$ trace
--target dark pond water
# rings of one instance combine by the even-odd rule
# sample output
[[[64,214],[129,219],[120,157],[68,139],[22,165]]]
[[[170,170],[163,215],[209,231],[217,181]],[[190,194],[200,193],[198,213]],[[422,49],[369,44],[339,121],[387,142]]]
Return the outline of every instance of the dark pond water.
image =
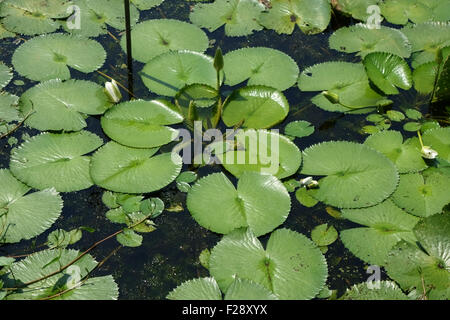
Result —
[[[185,280],[208,275],[208,271],[199,264],[198,257],[202,249],[211,248],[221,239],[218,235],[202,228],[193,220],[187,210],[177,212],[166,212],[155,220],[159,228],[154,232],[144,235],[144,244],[138,248],[122,248],[98,271],[98,275],[112,274],[120,286],[120,299],[164,299],[169,291]],[[347,19],[334,17],[331,25],[327,31],[320,35],[306,36],[297,29],[290,37],[266,30],[247,37],[230,38],[225,36],[222,28],[208,35],[212,44],[207,53],[213,56],[215,46],[219,45],[225,53],[232,50],[249,46],[263,46],[278,49],[290,55],[298,64],[301,70],[313,64],[333,60],[357,61],[358,57],[333,51],[328,48],[328,38],[333,29],[353,22]],[[294,87],[285,92],[291,106],[290,117],[277,127],[281,129],[292,120],[308,120],[316,127],[316,132],[310,137],[296,140],[297,145],[303,149],[317,142],[327,140],[345,140],[362,141],[366,138],[359,131],[365,123],[364,116],[344,115],[322,111],[309,101],[313,94],[304,94]],[[57,228],[69,230],[81,226],[88,226],[98,230],[92,234],[85,233],[82,241],[76,244],[76,248],[82,250],[87,248],[93,243],[118,230],[118,226],[111,223],[105,218],[106,207],[101,202],[102,190],[96,186],[80,192],[63,194],[64,208],[62,216],[50,230],[36,239],[35,245],[44,243],[49,232]],[[345,249],[340,241],[335,241],[326,254],[329,271],[328,286],[341,292],[353,284],[367,280],[364,264]],[[284,226],[309,236],[312,229],[319,224],[328,223],[336,227],[338,231],[354,226],[349,222],[332,218],[321,204],[311,209],[301,206],[292,193],[292,210]],[[108,58],[101,71],[123,83],[127,83],[126,57],[119,45],[110,35],[98,37],[108,53]],[[149,11],[141,12],[141,20],[156,18],[172,18],[187,21],[190,8],[195,2],[176,0],[166,0],[160,7]],[[175,206],[185,207],[185,196],[172,184],[161,192],[150,194],[164,200],[166,207]],[[36,84],[15,74],[15,78],[5,90],[18,95]],[[156,98],[146,89],[137,73],[144,65],[136,62],[134,66],[135,74],[135,96],[144,99]],[[18,45],[10,39],[0,41],[1,60],[10,66],[12,54]],[[31,242],[0,247],[0,255],[22,254],[32,251]],[[100,261],[117,247],[118,243],[114,240],[110,240],[91,252]],[[8,168],[11,147],[4,138],[0,143],[0,168]],[[396,105],[411,106],[423,103],[413,94],[407,93],[396,98]],[[89,117],[87,129],[108,140],[101,130],[99,117]],[[103,83],[106,79],[97,73],[86,75],[72,71],[72,77]],[[23,134],[33,135],[38,132],[22,127],[13,136],[20,140]],[[203,167],[198,172],[200,176],[216,171],[220,171],[220,167]],[[26,84],[14,85],[14,80],[21,80]],[[118,30],[110,30],[112,34],[119,38]],[[428,107],[424,105],[425,113]]]

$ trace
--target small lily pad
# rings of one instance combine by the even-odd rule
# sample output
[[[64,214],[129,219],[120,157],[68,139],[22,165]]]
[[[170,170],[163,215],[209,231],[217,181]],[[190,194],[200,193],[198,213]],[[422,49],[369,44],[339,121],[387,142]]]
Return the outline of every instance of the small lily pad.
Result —
[[[327,246],[331,244],[336,241],[338,237],[338,233],[334,226],[328,226],[328,224],[322,224],[318,226],[317,226],[312,230],[311,235],[311,239],[319,246]]]

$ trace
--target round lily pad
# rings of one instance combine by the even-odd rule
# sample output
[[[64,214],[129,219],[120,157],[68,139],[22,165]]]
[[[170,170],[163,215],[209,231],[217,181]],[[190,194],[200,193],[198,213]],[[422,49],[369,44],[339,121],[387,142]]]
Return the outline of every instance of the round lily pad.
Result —
[[[187,206],[192,216],[201,226],[218,233],[226,234],[240,227],[250,227],[257,237],[272,231],[286,220],[290,210],[290,197],[284,185],[276,178],[270,175],[264,175],[253,172],[245,172],[241,175],[236,189],[223,173],[212,174],[199,180],[188,193]]]
[[[4,88],[11,80],[13,77],[13,75],[11,69],[7,66],[1,62],[0,63],[0,90]]]
[[[167,299],[172,300],[222,300],[222,294],[218,285],[214,278],[210,277],[206,278],[202,278],[190,280],[183,283],[177,287],[168,294]]]
[[[327,224],[323,224],[316,226],[311,232],[311,239],[320,247],[329,245],[336,241],[338,237],[338,233],[334,226],[330,226]]]
[[[310,122],[301,120],[303,121],[294,121],[287,124],[285,128],[285,134],[294,137],[300,138],[309,136],[314,133],[315,129]]]
[[[102,141],[98,136],[86,131],[79,131],[81,132],[59,134],[45,133],[32,137],[17,148],[12,151],[11,155],[10,168],[13,175],[23,182],[32,187],[38,189],[54,188],[58,191],[63,192],[67,192],[76,191],[88,188],[93,185],[89,172],[90,157],[85,155],[93,151],[102,145]]]
[[[417,23],[425,22],[432,19],[433,14],[432,11],[426,4],[419,0],[390,0],[384,1],[381,5],[381,10],[383,15],[388,22],[395,24],[405,25],[410,21]]]
[[[178,130],[169,127],[168,125],[179,123],[183,121],[182,115],[174,109],[176,107],[169,102],[164,100],[154,100],[150,101],[134,100],[135,101],[125,102],[115,106],[104,115],[101,120],[102,128],[109,137],[123,145],[138,148],[150,148],[167,144],[175,139],[178,135]]]

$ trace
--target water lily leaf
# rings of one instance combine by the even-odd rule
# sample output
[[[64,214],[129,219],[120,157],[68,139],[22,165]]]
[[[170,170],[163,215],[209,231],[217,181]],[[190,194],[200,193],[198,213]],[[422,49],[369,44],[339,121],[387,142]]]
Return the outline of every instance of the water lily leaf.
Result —
[[[169,102],[164,100],[154,100],[150,101],[138,100],[125,102],[115,106],[104,115],[101,120],[102,127],[105,133],[112,139],[126,146],[140,148],[150,148],[164,145],[174,140],[178,135],[178,130],[169,127],[168,125],[179,123],[183,121],[183,117],[179,112],[175,111],[175,106]]]
[[[404,25],[411,21],[417,23],[425,22],[431,19],[433,14],[431,9],[422,1],[418,0],[388,0],[381,4],[381,10],[383,15],[389,23]]]
[[[264,9],[264,6],[258,0],[217,0],[212,3],[200,3],[194,6],[194,7],[190,14],[190,18],[191,22],[203,28],[207,28],[211,33],[225,24],[225,34],[228,36],[243,36],[251,34],[255,31],[263,30],[263,28],[258,22],[258,18],[260,14]]]
[[[248,171],[252,171],[274,175],[280,179],[288,177],[294,174],[300,166],[302,157],[299,149],[293,142],[286,137],[277,133],[264,130],[258,130],[248,129],[238,131],[234,138],[238,145],[237,150],[231,150],[217,155],[225,169],[232,173],[235,177],[240,177],[243,172]]]
[[[60,24],[54,19],[64,18],[69,16],[67,9],[71,2],[68,0],[6,0],[1,3],[0,12],[0,16],[4,17],[2,23],[6,29],[12,32],[27,35],[34,35],[53,32],[60,28]]]
[[[224,57],[225,84],[232,86],[248,80],[247,85],[263,85],[275,88],[281,91],[288,89],[296,83],[299,73],[299,69],[296,63],[291,57],[284,53],[274,49],[262,47],[254,47],[250,48],[244,48],[229,52]]]
[[[17,107],[19,99],[19,97],[4,92],[0,92],[0,123],[4,122],[8,122],[19,121],[21,118],[18,107]]]
[[[116,29],[121,30],[125,30],[125,14],[124,5],[122,1],[110,0],[85,0],[89,9],[95,12],[97,19]],[[133,26],[139,19],[139,12],[135,6],[131,5],[130,10],[131,25]]]
[[[7,296],[7,299],[14,300],[38,300],[53,297],[54,300],[116,300],[118,297],[118,287],[112,276],[90,277],[85,281],[81,281],[98,265],[91,255],[87,254],[80,259],[67,269],[62,272],[56,274],[28,286],[27,289],[16,291],[12,294]],[[59,249],[51,250],[49,249],[35,253],[20,261],[16,262],[11,265],[11,274],[6,283],[11,283],[12,288],[18,285],[17,284],[29,282],[49,275],[58,271],[60,267],[68,264],[74,260],[79,256],[80,252],[75,250]],[[80,282],[76,283],[72,283],[77,277],[78,274]],[[57,259],[58,263],[50,263],[48,262]]]
[[[173,290],[168,294],[167,299],[172,300],[222,300],[222,294],[214,278],[209,277],[207,278],[200,278],[187,281],[183,283]]]
[[[311,232],[311,238],[317,245],[318,246],[327,246],[331,244],[336,241],[338,237],[338,233],[334,226],[328,226],[328,224],[323,224],[316,226]]]
[[[410,290],[414,289],[421,294],[426,292],[429,299],[449,299],[450,270],[450,240],[449,236],[450,224],[450,214],[434,215],[419,222],[414,229],[414,233],[419,241],[420,246],[406,242],[400,242],[391,252],[388,257],[387,263],[385,268],[389,276],[397,282],[405,290]]]
[[[126,247],[138,247],[143,244],[142,243],[143,237],[140,235],[136,233],[131,229],[124,229],[124,231],[116,236],[117,241],[121,244]]]
[[[297,190],[295,195],[297,200],[304,206],[307,207],[313,207],[319,202],[315,198],[311,196],[311,192],[307,189],[304,187],[302,188],[300,188]]]
[[[331,102],[323,93],[318,94],[311,99],[311,102],[318,107],[326,111],[333,112],[337,112],[356,115],[359,114],[365,114],[370,113],[376,110],[375,106],[380,106],[385,104],[390,104],[392,101],[385,99],[372,90],[367,82],[364,87],[362,92],[357,86],[351,91],[355,93],[359,96],[363,95],[364,98],[367,99],[364,103],[373,106],[361,107],[353,106],[351,107],[345,106],[339,103],[340,102],[335,103]],[[357,103],[357,105],[363,105],[360,101],[356,100],[351,103]],[[344,88],[344,91],[349,90],[350,93],[350,87],[347,89]],[[366,93],[369,98],[365,97]],[[351,94],[346,96],[351,97]]]
[[[270,3],[271,7],[260,15],[260,23],[266,28],[275,30],[278,34],[290,34],[293,32],[296,24],[305,34],[316,34],[325,30],[330,22],[331,16],[331,7],[329,1],[325,0],[272,0]]]
[[[257,237],[272,231],[286,220],[290,210],[290,197],[284,185],[276,178],[270,175],[264,175],[253,172],[244,172],[240,178],[236,189],[223,173],[212,174],[199,180],[188,193],[187,206],[192,216],[201,226],[218,233],[227,234],[240,227],[250,227]]]
[[[397,170],[392,162],[386,157],[380,153],[364,145],[343,141],[332,141],[317,144],[304,150],[303,155],[304,160],[301,173],[305,175],[327,176],[319,180],[319,188],[312,190],[313,197],[329,205],[341,208],[354,208],[369,207],[381,202],[390,196],[397,187],[398,177]]]
[[[2,183],[0,187],[0,223],[0,243],[12,243],[21,241],[23,239],[30,239],[42,233],[49,228],[54,223],[61,213],[63,203],[59,194],[53,189],[48,189],[43,191],[27,194],[30,188],[15,179],[7,169],[0,169],[0,176]]]
[[[330,48],[339,51],[349,53],[356,53],[363,57],[372,52],[385,52],[394,54],[407,59],[411,54],[411,45],[407,37],[399,30],[383,26],[378,29],[371,29],[366,25],[362,24],[358,24],[348,27],[344,27],[339,29],[330,36],[329,41]]]
[[[90,73],[100,68],[103,64],[106,58],[106,53],[102,46],[94,40],[63,34],[53,34],[33,38],[23,43],[14,53],[12,60],[15,70],[23,76],[36,81],[44,81],[58,78],[62,80],[71,78],[69,67],[84,73]]]
[[[87,2],[89,0],[74,0],[73,3],[75,5],[80,9],[71,13],[71,17],[75,14],[79,15],[80,23],[79,28],[75,25],[72,27],[68,20],[60,22],[62,25],[65,31],[72,34],[87,37],[96,37],[100,35],[107,34],[106,17],[101,14],[98,14],[90,8]],[[72,23],[75,21],[71,21]]]
[[[377,205],[372,207],[360,209],[346,209],[342,211],[343,218],[362,225],[366,227],[355,228],[344,230],[340,233],[341,240],[344,244],[353,254],[367,263],[379,265],[384,265],[389,252],[399,241],[403,240],[414,243],[416,239],[412,231],[419,219],[408,214],[396,206],[391,200],[387,200]]]
[[[31,127],[43,131],[50,130],[57,131],[61,130],[68,131],[77,131],[87,127],[85,115],[96,115],[103,114],[111,105],[106,94],[101,86],[93,82],[81,80],[70,80],[63,82],[57,79],[44,82],[39,84],[25,92],[21,97],[20,102],[20,108],[23,115],[31,113],[27,119],[26,124]]]
[[[431,147],[438,152],[438,158],[443,160],[450,161],[450,128],[449,127],[445,128],[438,128],[427,130],[423,135],[423,140],[424,144]]]
[[[403,143],[403,138],[401,133],[397,131],[387,130],[372,135],[367,138],[364,144],[380,152],[390,159],[396,166],[400,174],[401,173],[408,173],[420,171],[426,169],[427,165],[422,157],[420,144],[417,139],[409,139]]]
[[[402,292],[402,291],[395,282],[391,281],[381,281],[373,286],[380,284],[379,285],[379,288],[369,288],[366,282],[355,285],[348,289],[344,295],[339,299],[346,300],[410,300],[410,298]]]
[[[85,155],[95,150],[102,145],[102,141],[98,136],[86,131],[79,131],[81,132],[59,134],[45,133],[32,137],[17,148],[12,151],[11,155],[10,168],[13,175],[23,182],[32,187],[38,189],[42,189],[54,187],[58,192],[67,192],[76,191],[88,188],[93,184],[89,173],[90,157]]]
[[[0,39],[10,38],[15,36],[15,33],[13,33],[5,29],[4,27],[0,22]],[[0,7],[0,11],[1,13],[1,9]]]
[[[147,149],[135,149],[120,145],[114,142],[109,142],[95,153],[92,158],[91,169],[91,175],[94,182],[103,188],[117,192],[128,193],[148,193],[159,190],[174,181],[181,171],[182,159],[176,154],[167,153],[154,156],[159,148]]]
[[[399,56],[393,54],[378,52],[374,52],[369,54],[365,57],[363,62],[368,76],[373,83],[386,94],[399,94],[397,87],[408,91],[412,86],[412,73],[407,63]]]
[[[234,91],[228,98],[223,110],[222,119],[229,128],[241,123],[243,128],[251,128],[258,129],[269,128],[283,121],[289,113],[289,104],[285,96],[279,91],[270,87],[260,86],[249,86]]]
[[[409,213],[421,217],[427,217],[442,212],[443,207],[450,202],[450,195],[448,191],[450,186],[450,168],[428,168],[428,169],[420,173],[407,174],[400,177],[399,185],[392,197],[392,200],[401,208],[402,208]]]
[[[369,16],[369,14],[367,11],[370,6],[378,5],[380,2],[380,0],[333,0],[332,2],[335,8],[336,9],[346,14],[351,16],[355,19],[360,20],[365,22]]]
[[[132,44],[133,58],[141,62],[146,63],[155,57],[165,52],[181,50],[187,50],[199,52],[205,52],[209,44],[208,38],[204,32],[196,26],[182,21],[170,19],[154,19],[145,21],[136,25],[131,32]],[[123,36],[121,40],[122,49],[126,52],[126,36]]]
[[[142,70],[140,74],[145,85],[154,93],[165,96],[175,96],[177,92],[185,86],[191,84],[205,84],[215,88],[217,84],[217,74],[214,68],[212,58],[201,53],[189,51],[171,51],[160,55],[149,61]]]
[[[285,134],[294,137],[300,138],[309,136],[314,133],[315,129],[310,122],[306,121],[294,121],[289,123],[288,123],[285,128]]]
[[[130,2],[140,10],[148,10],[154,7],[156,7],[163,3],[165,1],[163,0],[131,0]]]
[[[256,282],[274,293],[280,300],[300,300],[311,299],[317,295],[325,284],[328,272],[325,258],[315,244],[302,234],[286,229],[278,229],[272,233],[265,249],[257,238],[248,230],[240,229],[223,237],[221,241],[212,249],[210,261],[210,273],[217,281],[222,291],[226,291],[232,284],[236,277]]]
[[[447,101],[450,97],[450,48],[447,48],[447,58],[442,62],[435,90],[435,94],[433,98],[433,102],[443,101]]]
[[[1,62],[0,63],[0,90],[4,88],[11,80],[13,77],[12,70],[7,66]]]
[[[236,278],[230,286],[229,286],[224,298],[224,300],[278,300],[277,296],[271,292],[263,286],[250,280]]]
[[[197,180],[198,177],[196,172],[191,171],[184,171],[177,177],[176,181],[179,182],[192,183]]]

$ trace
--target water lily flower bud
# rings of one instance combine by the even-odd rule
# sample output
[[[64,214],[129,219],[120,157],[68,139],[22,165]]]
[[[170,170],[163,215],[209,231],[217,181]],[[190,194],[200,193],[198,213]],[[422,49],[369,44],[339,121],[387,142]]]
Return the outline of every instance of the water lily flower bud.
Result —
[[[423,158],[430,159],[434,159],[438,156],[438,152],[432,149],[431,147],[427,146],[423,146],[421,150],[422,156]]]
[[[105,91],[109,98],[112,102],[117,103],[122,99],[122,96],[117,84],[118,83],[114,80],[110,81],[112,82],[106,82],[105,85]]]
[[[312,177],[309,177],[302,179],[299,181],[301,185],[307,185],[313,182],[314,181]]]

